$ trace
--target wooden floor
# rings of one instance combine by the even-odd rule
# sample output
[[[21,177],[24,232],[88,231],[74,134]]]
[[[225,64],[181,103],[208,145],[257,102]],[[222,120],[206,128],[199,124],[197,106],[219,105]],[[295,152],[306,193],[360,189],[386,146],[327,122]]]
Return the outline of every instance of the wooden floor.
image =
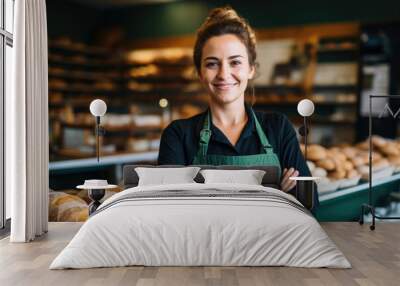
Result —
[[[279,267],[132,267],[77,270],[48,270],[49,264],[73,236],[82,224],[76,223],[50,223],[48,234],[31,243],[23,244],[10,244],[8,237],[0,241],[0,286],[35,285],[69,286],[82,285],[135,285],[139,286],[162,285],[172,286],[185,285],[252,285],[258,286],[265,285],[360,285],[400,285],[400,223],[379,223],[375,231],[370,231],[368,225],[360,226],[356,223],[341,223],[322,223],[323,227],[349,260],[354,268],[348,270],[336,269],[314,269]]]

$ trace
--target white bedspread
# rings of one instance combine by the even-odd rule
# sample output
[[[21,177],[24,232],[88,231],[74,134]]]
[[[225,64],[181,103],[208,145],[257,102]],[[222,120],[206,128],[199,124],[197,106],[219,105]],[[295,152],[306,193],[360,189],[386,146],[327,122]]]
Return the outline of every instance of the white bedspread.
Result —
[[[72,240],[51,264],[50,269],[104,267],[135,265],[158,266],[211,266],[281,266],[351,268],[350,264],[341,252],[327,235],[312,215],[292,203],[300,204],[293,197],[278,190],[261,186],[230,184],[178,184],[180,185],[145,186],[128,189],[111,197],[102,204],[97,213],[86,222]],[[122,199],[139,194],[136,192],[157,191],[163,192],[168,190],[195,191],[202,193],[221,191],[245,191],[261,191],[273,198],[233,196],[219,197],[175,196],[171,197]],[[282,199],[275,201],[274,196]]]

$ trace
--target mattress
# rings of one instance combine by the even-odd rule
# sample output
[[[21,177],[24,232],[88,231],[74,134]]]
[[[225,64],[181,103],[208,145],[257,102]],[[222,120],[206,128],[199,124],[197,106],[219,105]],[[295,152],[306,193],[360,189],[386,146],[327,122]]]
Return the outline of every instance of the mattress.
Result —
[[[350,264],[312,215],[294,197],[274,188],[255,185],[225,184],[206,184],[193,183],[172,185],[140,186],[127,189],[106,200],[81,228],[75,236],[50,265],[50,269],[112,267],[137,265],[152,266],[277,266],[351,268]]]

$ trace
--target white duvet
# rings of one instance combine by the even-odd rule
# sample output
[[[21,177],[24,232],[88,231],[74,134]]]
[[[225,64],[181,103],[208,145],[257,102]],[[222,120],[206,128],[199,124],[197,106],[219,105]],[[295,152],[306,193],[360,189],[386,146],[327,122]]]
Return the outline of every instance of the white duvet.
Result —
[[[111,197],[100,206],[99,211],[86,222],[72,240],[50,265],[50,269],[103,267],[136,265],[157,266],[279,266],[351,268],[350,264],[341,252],[327,235],[312,215],[292,203],[301,204],[291,196],[275,189],[261,186],[230,184],[198,184],[194,183],[158,186],[143,186],[128,189]],[[241,192],[261,191],[273,197],[280,197],[280,200],[249,197],[207,197],[183,196],[121,200],[139,192],[154,191],[164,192],[170,190],[188,191],[201,193],[230,191]]]

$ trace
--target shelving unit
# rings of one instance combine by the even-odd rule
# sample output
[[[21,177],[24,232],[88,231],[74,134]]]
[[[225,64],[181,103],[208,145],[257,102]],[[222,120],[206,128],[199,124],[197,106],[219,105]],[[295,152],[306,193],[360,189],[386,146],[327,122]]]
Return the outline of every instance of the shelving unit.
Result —
[[[153,51],[153,58],[149,58],[149,54],[145,50],[147,62],[143,62],[140,54],[139,60],[131,53],[114,51],[99,47],[91,46],[61,38],[49,41],[49,84],[50,134],[50,154],[51,160],[61,160],[71,158],[87,158],[95,155],[94,140],[94,119],[89,113],[89,106],[91,101],[96,98],[104,99],[108,106],[108,111],[102,123],[106,133],[102,141],[102,155],[128,154],[138,152],[158,151],[159,139],[163,128],[172,120],[175,113],[183,105],[189,103],[202,106],[206,104],[207,99],[201,91],[195,77],[189,73],[193,65],[188,57],[183,56],[170,59],[171,53],[157,57],[157,51]],[[135,120],[147,120],[151,123],[136,124]],[[106,120],[112,116],[114,120]],[[127,121],[125,125],[120,123]]]
[[[321,143],[326,146],[334,145],[340,143],[342,139],[346,137],[346,143],[354,143],[358,108],[358,94],[360,82],[358,77],[359,57],[359,44],[360,30],[358,24],[334,24],[315,26],[299,29],[264,30],[259,32],[259,45],[258,58],[263,57],[272,61],[274,57],[280,60],[270,63],[266,61],[260,63],[264,66],[264,72],[268,76],[256,81],[255,91],[257,98],[255,107],[259,110],[279,111],[285,113],[294,125],[301,125],[302,123],[297,112],[297,105],[299,101],[305,98],[311,99],[316,105],[315,113],[311,119],[311,123],[314,127],[311,136],[311,143]],[[338,133],[344,133],[340,136],[336,137]],[[268,64],[271,68],[265,68]]]

